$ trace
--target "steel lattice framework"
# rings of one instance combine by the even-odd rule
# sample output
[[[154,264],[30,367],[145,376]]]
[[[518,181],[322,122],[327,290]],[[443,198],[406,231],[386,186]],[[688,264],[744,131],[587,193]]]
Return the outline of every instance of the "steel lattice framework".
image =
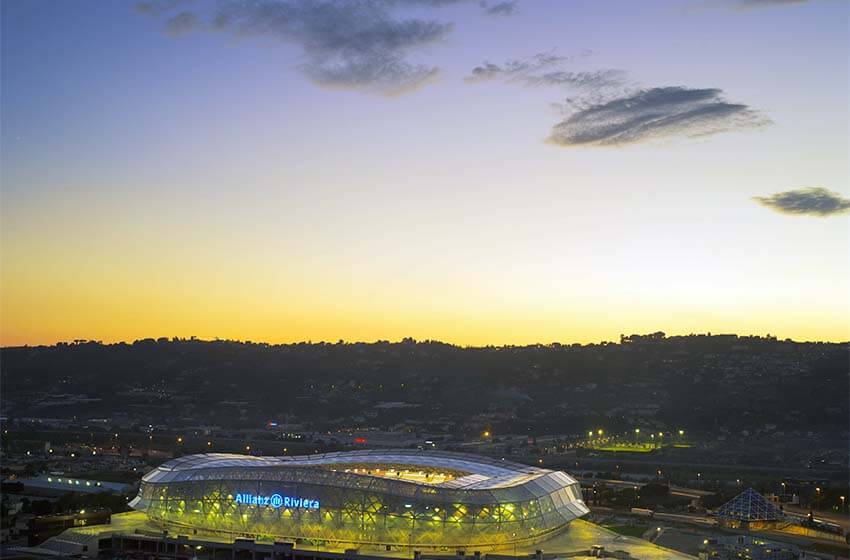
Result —
[[[769,501],[764,496],[749,488],[716,510],[713,514],[720,518],[731,520],[748,522],[757,521],[775,521],[784,519],[784,514],[778,507]]]
[[[131,507],[146,511],[152,521],[178,531],[184,529],[236,536],[263,537],[338,544],[407,546],[427,548],[494,548],[542,540],[565,528],[569,522],[589,512],[581,498],[579,483],[565,473],[466,454],[399,450],[369,450],[294,457],[258,457],[223,454],[193,455],[170,461],[146,474]],[[435,484],[394,478],[385,472],[409,468],[425,473],[452,473]]]

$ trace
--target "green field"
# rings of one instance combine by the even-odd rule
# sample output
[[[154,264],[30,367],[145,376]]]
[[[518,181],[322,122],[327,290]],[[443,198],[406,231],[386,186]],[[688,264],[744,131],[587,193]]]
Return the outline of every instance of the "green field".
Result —
[[[592,447],[592,449],[598,451],[615,452],[638,453],[648,453],[654,451],[657,447],[653,444],[642,444],[624,443],[620,444],[616,443],[605,445]]]

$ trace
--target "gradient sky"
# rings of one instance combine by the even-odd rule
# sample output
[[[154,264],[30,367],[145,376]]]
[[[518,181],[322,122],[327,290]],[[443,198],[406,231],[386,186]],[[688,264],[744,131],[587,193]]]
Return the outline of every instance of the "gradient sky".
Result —
[[[241,339],[258,341],[439,339],[460,344],[600,341],[635,332],[770,334],[802,340],[850,340],[850,245],[848,241],[848,3],[840,0],[488,2],[361,1],[341,10],[316,11],[297,0],[133,2],[6,0],[2,1],[2,172],[0,345],[36,344],[81,338],[113,341],[164,336]],[[753,199],[789,192],[801,201],[797,211]],[[827,189],[827,210],[814,210],[810,188]],[[488,62],[499,69],[487,79],[469,79]],[[654,112],[650,124],[635,125],[643,110]],[[357,25],[377,32],[345,35]],[[241,20],[221,25],[226,10]],[[427,80],[410,82],[424,66]]]

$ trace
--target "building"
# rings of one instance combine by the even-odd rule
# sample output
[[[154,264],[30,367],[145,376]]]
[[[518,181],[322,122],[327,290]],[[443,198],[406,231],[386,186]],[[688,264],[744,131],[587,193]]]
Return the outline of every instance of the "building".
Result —
[[[752,489],[750,487],[712,513],[721,525],[735,528],[750,528],[754,529],[765,528],[774,528],[785,521],[785,516],[783,511],[763,496]]]
[[[699,554],[700,560],[796,560],[804,557],[803,553],[795,546],[785,543],[781,543],[748,536],[732,536],[718,538],[706,539]]]
[[[564,530],[569,522],[589,512],[581,498],[579,483],[565,473],[466,454],[411,450],[363,450],[319,455],[290,457],[259,457],[225,454],[190,455],[166,463],[143,476],[138,496],[129,505],[145,512],[151,522],[172,534],[210,535],[233,538],[255,538],[339,546],[414,547],[418,549],[491,549],[540,542]]]
[[[76,513],[40,516],[30,519],[28,526],[28,547],[36,546],[51,537],[58,535],[69,528],[95,525],[110,524],[111,512],[108,508],[98,508],[90,510],[82,510]]]

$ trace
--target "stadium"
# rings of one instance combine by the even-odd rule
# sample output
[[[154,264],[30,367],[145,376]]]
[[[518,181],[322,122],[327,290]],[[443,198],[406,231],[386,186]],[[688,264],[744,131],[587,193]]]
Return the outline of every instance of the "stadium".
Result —
[[[589,512],[582,499],[578,482],[565,473],[483,457],[457,453],[405,450],[369,450],[305,456],[261,457],[226,454],[198,454],[172,460],[146,474],[131,507],[145,512],[150,521],[173,534],[204,534],[238,538],[271,539],[318,545],[408,547],[439,549],[474,547],[483,550],[540,542],[563,531],[569,522]]]

